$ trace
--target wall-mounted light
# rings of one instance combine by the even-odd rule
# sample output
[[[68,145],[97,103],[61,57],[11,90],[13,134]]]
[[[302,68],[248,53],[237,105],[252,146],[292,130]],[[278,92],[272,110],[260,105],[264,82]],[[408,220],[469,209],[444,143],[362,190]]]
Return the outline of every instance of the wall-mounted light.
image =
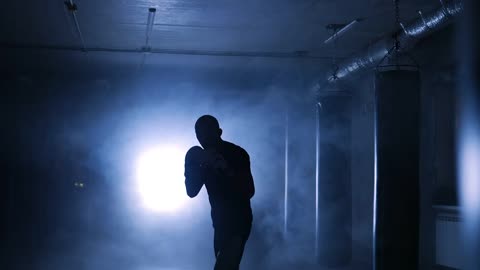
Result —
[[[75,181],[74,184],[75,187],[78,188],[84,188],[85,186],[86,185],[82,182],[80,181]]]

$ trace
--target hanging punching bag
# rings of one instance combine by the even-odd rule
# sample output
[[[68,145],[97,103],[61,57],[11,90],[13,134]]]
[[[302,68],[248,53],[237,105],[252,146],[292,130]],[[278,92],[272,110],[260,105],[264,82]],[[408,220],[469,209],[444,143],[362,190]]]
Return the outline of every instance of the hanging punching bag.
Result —
[[[382,270],[413,270],[418,269],[419,210],[419,128],[420,76],[418,71],[396,69],[375,73],[375,84],[376,107],[375,116],[375,141],[376,145],[375,162],[374,234],[375,270]]]

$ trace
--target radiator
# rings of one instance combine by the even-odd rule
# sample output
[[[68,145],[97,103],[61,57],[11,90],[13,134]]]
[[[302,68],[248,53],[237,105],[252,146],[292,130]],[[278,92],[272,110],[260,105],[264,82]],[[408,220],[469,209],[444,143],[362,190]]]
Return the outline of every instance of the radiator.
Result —
[[[461,226],[459,212],[457,207],[443,206],[435,206],[436,212],[436,237],[435,252],[436,258],[435,260],[437,265],[443,266],[456,269],[461,269],[461,258],[462,254],[461,241]]]

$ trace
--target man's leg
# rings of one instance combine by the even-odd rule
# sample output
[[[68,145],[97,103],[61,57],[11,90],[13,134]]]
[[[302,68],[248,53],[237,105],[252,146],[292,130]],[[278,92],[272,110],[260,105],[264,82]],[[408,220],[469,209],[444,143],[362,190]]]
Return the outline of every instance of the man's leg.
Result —
[[[216,231],[215,234],[215,242],[216,262],[214,270],[238,270],[243,254],[245,245],[249,235],[233,234],[222,234]]]

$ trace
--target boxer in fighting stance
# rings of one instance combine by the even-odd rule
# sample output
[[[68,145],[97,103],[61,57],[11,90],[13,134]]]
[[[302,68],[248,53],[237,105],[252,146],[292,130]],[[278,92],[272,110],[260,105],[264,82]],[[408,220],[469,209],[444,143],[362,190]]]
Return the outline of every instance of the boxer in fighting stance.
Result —
[[[250,234],[253,219],[250,201],[255,192],[250,166],[250,159],[248,154],[243,148],[221,139],[222,131],[216,118],[209,115],[204,115],[198,119],[195,125],[196,136],[202,148],[198,146],[194,146],[187,152],[185,160],[185,183],[188,196],[192,198],[196,196],[204,184],[207,190],[211,207],[211,214],[214,230],[214,249],[216,260],[214,270],[238,270],[243,254],[244,248]]]

